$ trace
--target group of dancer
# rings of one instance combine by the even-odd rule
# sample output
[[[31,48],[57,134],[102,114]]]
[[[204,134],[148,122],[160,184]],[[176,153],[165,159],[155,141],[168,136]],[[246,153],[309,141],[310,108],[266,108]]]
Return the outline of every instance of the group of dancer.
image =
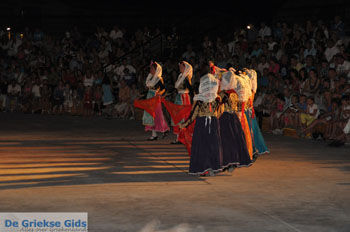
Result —
[[[143,122],[146,131],[152,131],[152,135],[149,140],[158,140],[158,132],[166,133],[170,129],[165,119],[162,108],[162,103],[168,111],[172,120],[173,132],[177,137],[173,143],[182,143],[186,146],[190,156],[189,175],[213,175],[226,170],[231,172],[238,167],[251,165],[259,155],[269,152],[256,120],[253,105],[254,97],[257,90],[257,72],[251,69],[235,70],[234,68],[224,69],[216,66],[210,61],[208,70],[202,73],[198,90],[191,101],[190,93],[192,89],[192,80],[193,70],[191,65],[183,60],[179,65],[180,74],[175,84],[177,92],[174,103],[168,101],[163,97],[165,89],[161,65],[153,61],[150,66],[150,72],[146,80],[146,85],[148,89],[147,100],[136,100],[134,105],[145,110],[143,117]]]

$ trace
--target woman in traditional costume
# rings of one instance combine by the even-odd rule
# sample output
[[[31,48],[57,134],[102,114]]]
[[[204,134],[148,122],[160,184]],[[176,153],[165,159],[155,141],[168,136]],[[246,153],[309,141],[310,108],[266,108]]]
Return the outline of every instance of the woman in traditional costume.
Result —
[[[187,62],[183,61],[179,63],[179,65],[180,73],[176,82],[175,85],[177,92],[174,103],[178,105],[191,105],[191,100],[190,93],[192,90],[192,83],[191,81],[193,73],[193,69],[191,65]],[[179,144],[178,137],[180,130],[178,125],[175,125],[172,121],[173,127],[173,133],[177,136],[175,140],[170,143],[174,144]],[[183,120],[179,122],[182,124]]]
[[[255,114],[253,105],[255,94],[257,90],[257,74],[255,70],[251,69],[246,69],[244,70],[249,78],[250,82],[251,90],[252,93],[248,100],[247,105],[246,115],[248,120],[249,125],[252,135],[253,143],[255,151],[258,155],[269,153],[269,151],[266,145],[263,137],[257,122]]]
[[[156,62],[152,62],[150,66],[150,72],[146,80],[146,84],[148,91],[146,98],[148,99],[156,97],[159,97],[157,101],[155,101],[156,106],[153,118],[149,113],[145,111],[143,115],[143,123],[146,131],[152,131],[152,136],[148,140],[153,141],[158,139],[157,131],[158,132],[166,133],[165,132],[169,131],[168,125],[164,117],[161,104],[160,97],[165,91],[164,81],[162,77],[162,67]]]
[[[245,115],[246,105],[251,94],[251,89],[249,80],[243,77],[241,71],[236,71],[233,69],[230,70],[234,71],[234,77],[235,77],[237,81],[236,92],[238,96],[237,113],[236,112],[237,115],[240,120],[241,124],[245,137],[247,149],[249,153],[250,159],[253,160],[253,146],[252,137],[249,126],[246,114]]]
[[[196,175],[212,175],[223,170],[222,165],[222,158],[220,137],[219,130],[219,123],[217,117],[217,113],[216,109],[218,108],[220,102],[217,94],[219,86],[219,82],[214,75],[208,73],[200,78],[199,94],[194,96],[194,103],[189,118],[182,124],[180,124],[180,128],[186,127],[196,120],[192,139],[191,153],[189,170],[189,174]]]
[[[226,69],[222,68],[219,67],[215,65],[213,61],[208,61],[210,72],[213,75],[218,79],[221,79],[222,73],[227,71]]]
[[[232,172],[235,167],[244,166],[249,166],[251,162],[250,156],[248,151],[244,132],[242,129],[241,123],[237,115],[237,105],[239,101],[238,95],[235,90],[237,89],[238,81],[234,74],[235,73],[231,70],[222,74],[222,78],[220,84],[220,91],[221,103],[223,106],[223,112],[219,118],[220,128],[220,133],[222,149],[223,159],[222,166]]]

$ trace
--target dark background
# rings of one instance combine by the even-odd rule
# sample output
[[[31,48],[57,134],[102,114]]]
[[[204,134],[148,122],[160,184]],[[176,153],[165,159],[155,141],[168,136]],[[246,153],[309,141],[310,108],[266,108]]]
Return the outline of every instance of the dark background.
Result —
[[[276,19],[289,20],[291,19],[296,22],[305,21],[306,18],[315,20],[320,19],[331,20],[335,14],[343,15],[345,23],[348,19],[346,15],[350,15],[349,1],[332,0],[318,1],[302,1],[298,0],[290,1],[213,1],[209,3],[205,1],[156,1],[118,0],[108,1],[104,0],[94,1],[68,0],[33,1],[23,0],[0,0],[0,19],[3,27],[10,26],[18,31],[26,27],[33,28],[37,27],[52,33],[61,32],[77,25],[81,32],[88,32],[94,29],[96,25],[110,27],[116,24],[130,29],[139,28],[145,26],[157,27],[164,31],[174,26],[192,32],[199,30],[212,30],[217,27],[222,31],[235,27],[244,26],[248,23],[256,23],[262,21],[271,22]]]

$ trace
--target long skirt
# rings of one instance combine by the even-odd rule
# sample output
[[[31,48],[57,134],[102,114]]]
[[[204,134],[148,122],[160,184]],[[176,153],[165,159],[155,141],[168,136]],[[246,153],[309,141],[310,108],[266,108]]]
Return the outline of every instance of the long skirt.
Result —
[[[269,151],[266,145],[263,137],[257,122],[256,117],[253,118],[250,110],[246,111],[246,113],[248,119],[250,131],[252,132],[253,146],[256,152],[260,155],[265,153],[269,153]]]
[[[199,175],[203,174],[208,171],[218,172],[222,171],[222,158],[220,137],[219,130],[219,123],[217,117],[198,117],[197,116],[192,139],[191,155],[190,160],[189,174],[195,175]]]
[[[190,95],[187,93],[180,94],[180,93],[176,95],[174,103],[180,105],[189,105],[191,104]],[[173,133],[177,135],[180,133],[180,130],[178,125],[175,125],[173,121],[171,121],[173,128]],[[179,123],[179,124],[184,122],[184,120],[181,120]]]
[[[250,158],[252,161],[253,159],[253,148],[252,139],[251,135],[250,130],[247,119],[246,114],[243,114],[242,116],[241,112],[237,112],[236,114],[240,120],[243,131],[245,136],[246,144]]]
[[[154,130],[158,132],[165,132],[169,130],[168,124],[167,123],[164,117],[162,109],[161,102],[159,102],[156,108],[155,114],[155,118],[153,120],[153,118],[150,114],[145,111],[142,118],[144,127],[145,126],[145,131],[150,131]],[[149,91],[146,98],[148,99],[154,97],[155,95],[155,91],[151,90],[149,90]]]
[[[250,156],[248,151],[246,142],[245,135],[240,122],[236,114],[232,114],[227,112],[224,112],[219,119],[220,125],[220,133],[222,148],[223,159],[222,166],[224,168],[232,166],[236,167],[239,166],[250,166],[251,162]]]
[[[245,116],[246,116],[249,128],[249,130],[251,137],[252,143],[253,155],[258,153],[257,148],[255,146],[254,134],[252,128],[252,118],[250,112],[250,110],[245,110]]]

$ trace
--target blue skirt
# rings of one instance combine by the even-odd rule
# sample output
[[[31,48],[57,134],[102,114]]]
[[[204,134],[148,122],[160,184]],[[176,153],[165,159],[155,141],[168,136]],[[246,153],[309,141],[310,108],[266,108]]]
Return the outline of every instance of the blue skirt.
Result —
[[[144,111],[143,118],[142,116],[143,125],[148,126],[154,126],[154,119],[148,112]],[[156,92],[153,90],[149,90],[147,94],[146,98],[149,99],[153,97],[154,97]]]
[[[253,151],[258,154],[260,155],[265,153],[269,153],[269,151],[265,143],[264,139],[257,122],[256,117],[252,118],[251,115],[251,111],[247,111],[245,112],[247,117],[250,130],[252,133],[253,147]]]
[[[197,116],[192,139],[191,155],[190,159],[189,174],[195,175],[199,175],[203,174],[208,171],[218,172],[222,170],[221,164],[222,162],[222,158],[220,145],[219,124],[217,117],[198,117]]]
[[[248,166],[252,163],[248,151],[244,133],[240,122],[236,114],[232,114],[227,112],[224,112],[219,119],[220,125],[220,133],[222,149],[223,158],[222,167],[225,168],[232,166],[236,167],[239,166]]]

